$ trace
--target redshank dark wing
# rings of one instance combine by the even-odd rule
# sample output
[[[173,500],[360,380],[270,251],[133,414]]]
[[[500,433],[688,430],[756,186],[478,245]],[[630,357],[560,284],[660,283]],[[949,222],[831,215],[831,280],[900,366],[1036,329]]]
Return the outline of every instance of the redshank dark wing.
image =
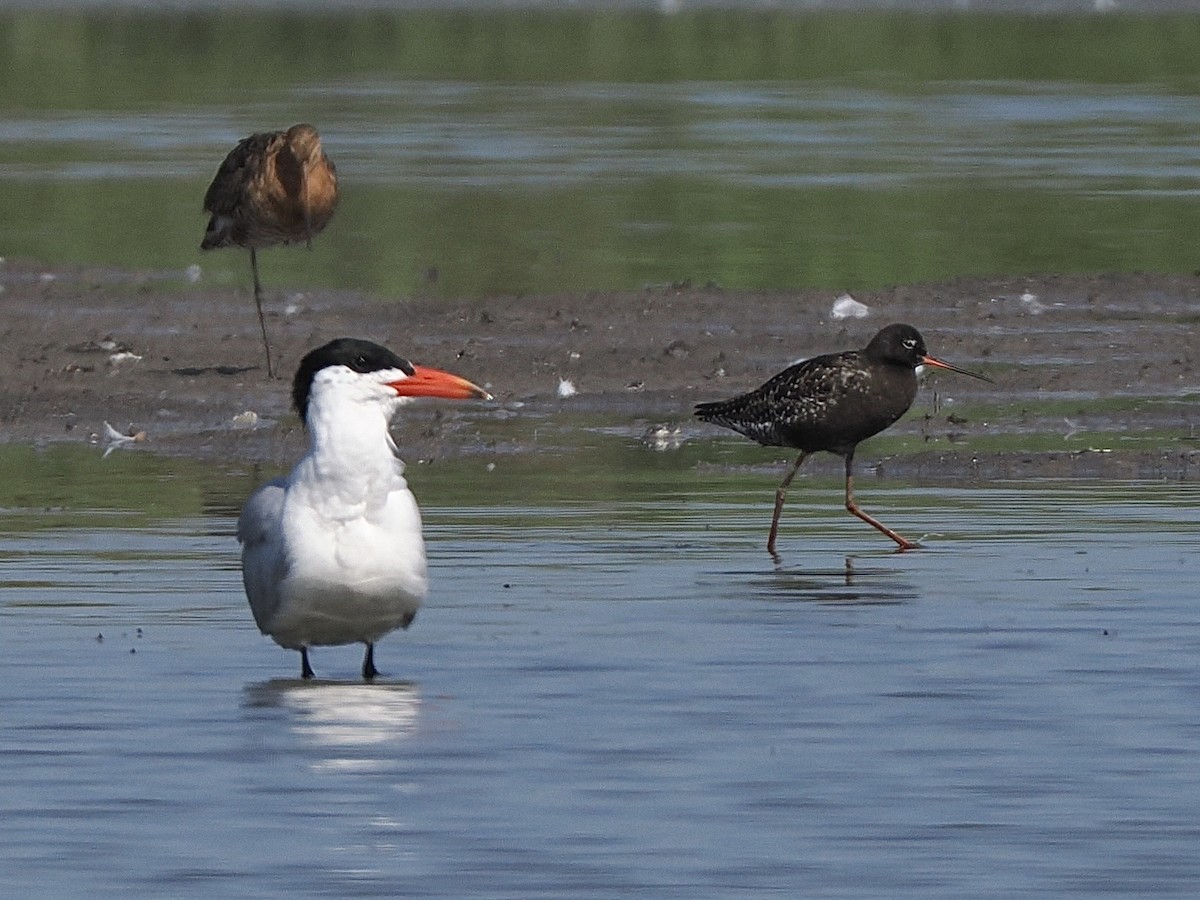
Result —
[[[823,355],[799,362],[772,377],[761,387],[728,400],[697,404],[696,413],[702,420],[733,429],[766,446],[784,446],[812,452],[824,450],[841,454],[892,424],[909,408],[916,394],[916,380],[912,367],[874,364],[861,350]]]

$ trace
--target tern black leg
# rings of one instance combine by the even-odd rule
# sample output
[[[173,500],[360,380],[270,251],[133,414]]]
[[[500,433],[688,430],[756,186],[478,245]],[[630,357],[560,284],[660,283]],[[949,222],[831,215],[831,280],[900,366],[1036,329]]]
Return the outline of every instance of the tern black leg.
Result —
[[[367,641],[366,648],[362,669],[362,677],[366,680],[371,681],[379,675],[374,662],[374,644]]]
[[[302,670],[301,675],[302,679],[312,679],[314,676],[314,672],[310,665],[307,651],[307,647],[302,647],[300,651],[302,659]]]

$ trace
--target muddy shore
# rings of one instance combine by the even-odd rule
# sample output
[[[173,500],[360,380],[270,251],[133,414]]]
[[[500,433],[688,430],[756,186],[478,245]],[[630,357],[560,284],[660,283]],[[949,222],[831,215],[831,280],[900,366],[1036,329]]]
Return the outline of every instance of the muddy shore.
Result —
[[[268,380],[250,291],[215,290],[177,275],[45,266],[9,261],[0,267],[0,306],[5,354],[0,355],[0,406],[5,442],[38,445],[63,442],[105,446],[105,421],[124,434],[143,433],[139,448],[165,454],[283,465],[303,450],[303,434],[289,406],[290,373],[306,350],[338,335],[369,337],[416,361],[452,370],[484,385],[497,397],[492,404],[440,404],[413,409],[395,431],[407,458],[531,451],[536,422],[561,431],[579,423],[603,423],[610,433],[636,438],[660,425],[681,440],[719,437],[720,431],[690,419],[691,405],[753,387],[796,358],[862,345],[885,323],[906,320],[921,329],[932,354],[994,377],[995,386],[945,373],[927,381],[912,411],[892,431],[915,438],[909,451],[881,456],[864,443],[859,459],[886,474],[921,479],[1059,477],[1200,479],[1200,277],[1131,275],[977,278],[854,293],[870,310],[865,318],[834,318],[835,292],[737,293],[712,286],[666,285],[629,292],[500,297],[469,301],[381,299],[351,292],[268,290],[268,328],[280,377]],[[558,395],[564,379],[577,391],[566,400]],[[542,427],[537,446],[544,451],[547,428]]]

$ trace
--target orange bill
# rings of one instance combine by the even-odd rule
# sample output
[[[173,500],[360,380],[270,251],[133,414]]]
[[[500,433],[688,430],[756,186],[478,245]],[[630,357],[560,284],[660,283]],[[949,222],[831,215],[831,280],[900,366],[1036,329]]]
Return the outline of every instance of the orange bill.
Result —
[[[992,379],[984,375],[960,368],[925,354],[921,361],[923,365],[949,370],[985,381],[991,383],[995,383]]]
[[[490,394],[470,381],[453,374],[435,368],[413,365],[414,373],[408,377],[388,384],[401,397],[432,397],[446,399],[492,399]]]

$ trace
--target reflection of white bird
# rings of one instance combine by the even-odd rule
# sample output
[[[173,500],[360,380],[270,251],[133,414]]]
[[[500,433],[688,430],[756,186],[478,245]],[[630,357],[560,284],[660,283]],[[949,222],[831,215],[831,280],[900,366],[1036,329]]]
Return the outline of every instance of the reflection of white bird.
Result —
[[[676,426],[672,428],[666,425],[660,424],[646,429],[642,436],[642,443],[658,452],[662,452],[679,449],[682,445],[683,441],[680,428]]]
[[[420,696],[411,684],[323,684],[317,689],[292,682],[278,693],[288,707],[301,714],[294,722],[293,728],[318,744],[330,747],[362,747],[391,743],[414,730],[420,708]],[[352,764],[369,765],[370,759],[358,755]],[[342,758],[343,765],[352,762]]]
[[[367,679],[375,678],[374,643],[387,633],[410,625],[427,591],[426,564],[419,509],[410,492],[388,428],[391,417],[409,398],[423,396],[451,399],[490,398],[484,390],[456,375],[415,365],[370,341],[341,338],[310,352],[303,358],[293,381],[293,401],[310,434],[310,450],[289,475],[260,487],[247,501],[238,523],[245,589],[258,627],[282,646],[302,653],[302,678],[312,678],[308,646],[366,643],[362,674]]]

